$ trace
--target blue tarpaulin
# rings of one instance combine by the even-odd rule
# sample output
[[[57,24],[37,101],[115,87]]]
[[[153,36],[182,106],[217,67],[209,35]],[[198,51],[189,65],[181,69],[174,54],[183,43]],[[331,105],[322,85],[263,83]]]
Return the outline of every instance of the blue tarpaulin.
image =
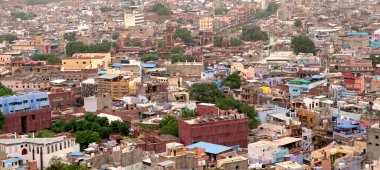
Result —
[[[231,147],[224,146],[210,143],[204,142],[199,142],[185,147],[189,149],[196,148],[204,148],[206,153],[217,154],[230,150],[231,150]]]

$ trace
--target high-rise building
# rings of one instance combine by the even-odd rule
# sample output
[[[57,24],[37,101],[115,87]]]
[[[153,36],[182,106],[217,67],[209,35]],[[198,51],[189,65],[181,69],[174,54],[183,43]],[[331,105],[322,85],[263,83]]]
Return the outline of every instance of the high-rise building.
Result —
[[[124,14],[124,23],[126,28],[133,26],[139,26],[143,25],[145,21],[144,19],[144,15],[142,11],[140,10],[135,10],[131,13]]]

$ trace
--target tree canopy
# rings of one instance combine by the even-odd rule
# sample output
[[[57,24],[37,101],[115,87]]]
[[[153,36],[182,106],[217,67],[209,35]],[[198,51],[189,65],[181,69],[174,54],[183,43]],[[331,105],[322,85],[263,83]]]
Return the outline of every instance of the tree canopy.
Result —
[[[152,10],[152,11],[157,13],[157,15],[163,16],[167,15],[171,15],[171,11],[164,6],[164,5],[160,3],[157,3],[153,5]]]
[[[171,53],[173,53],[182,54],[184,51],[184,49],[180,46],[177,45],[175,46],[171,49]]]
[[[240,88],[241,84],[242,84],[241,79],[238,73],[236,72],[233,73],[228,76],[227,77],[223,82],[223,85],[228,86],[234,89],[239,88]]]
[[[215,37],[213,41],[213,46],[216,47],[221,47],[223,42],[223,37]]]
[[[256,18],[266,18],[273,14],[278,10],[279,6],[276,2],[271,2],[268,6],[265,11],[261,11],[257,13],[256,14]]]
[[[76,53],[94,53],[109,52],[111,48],[111,43],[107,41],[104,41],[100,43],[93,44],[87,45],[83,42],[79,41],[71,41],[66,44],[66,54],[67,56],[71,56]]]
[[[244,42],[240,39],[233,38],[231,39],[230,40],[230,46],[235,47],[239,46]]]
[[[39,130],[34,133],[34,136],[36,138],[45,138],[54,137],[55,133],[50,130],[45,129],[43,130]],[[29,132],[28,137],[32,137],[33,135],[31,132],[30,134]]]
[[[70,164],[67,164],[63,163],[62,159],[59,157],[55,156],[51,158],[49,162],[49,166],[45,169],[48,170],[84,170],[87,168],[82,167],[79,165],[74,163]]]
[[[194,110],[193,110],[186,109],[182,110],[181,114],[181,118],[184,119],[196,116],[196,111]]]
[[[84,130],[86,131],[77,131],[75,134],[76,142],[78,142],[80,144],[81,150],[86,148],[87,146],[88,148],[88,144],[95,142],[97,143],[100,142],[100,136],[98,132],[93,131],[89,130]]]
[[[162,51],[164,48],[165,50],[166,42],[164,39],[159,39],[161,40],[158,40],[156,44],[157,46],[157,51]]]
[[[113,11],[113,8],[109,7],[101,7],[100,10],[101,12],[105,13]]]
[[[17,12],[16,12],[11,12],[11,16],[18,18],[22,20],[30,20],[34,19],[37,15],[34,13]]]
[[[159,60],[159,57],[157,55],[153,54],[144,54],[141,58],[140,60],[145,63],[149,61],[155,61]]]
[[[214,10],[214,14],[217,15],[224,15],[228,13],[228,9],[224,8],[222,8],[218,7],[220,8],[215,8]]]
[[[0,35],[0,43],[4,42],[5,41],[11,42],[19,39],[18,38],[16,35],[10,34],[2,34],[4,35]]]
[[[15,94],[11,89],[6,87],[1,84],[0,85],[0,97],[4,96],[13,95]]]
[[[53,2],[58,2],[62,0],[25,0],[25,4],[30,5],[42,5],[47,4]]]
[[[302,26],[302,20],[298,19],[297,18],[294,22],[294,26],[298,27]]]
[[[370,59],[374,68],[375,68],[377,64],[380,64],[380,55],[376,54],[371,54],[370,57]]]
[[[116,32],[112,33],[112,38],[113,40],[117,40],[119,38],[120,34],[119,32]]]
[[[191,35],[191,31],[186,28],[177,28],[174,34],[174,38],[180,38],[183,42],[188,43],[192,42],[193,39]]]
[[[0,131],[3,127],[4,121],[5,121],[5,117],[3,113],[1,111],[0,113]]]
[[[179,62],[194,61],[195,61],[197,60],[192,57],[191,56],[178,53],[173,53],[171,54],[166,55],[162,58],[169,60],[170,60],[174,63]]]
[[[268,34],[264,31],[262,31],[260,27],[256,25],[250,24],[243,26],[242,31],[242,39],[245,41],[255,41],[264,40],[268,40]]]
[[[313,53],[315,56],[316,52],[316,48],[314,42],[307,36],[301,35],[293,38],[291,42],[292,47],[295,54],[304,53]]]
[[[128,42],[127,46],[134,47],[139,47],[143,46],[143,44],[140,40],[134,39],[133,39],[129,41]]]
[[[193,84],[190,88],[190,97],[191,99],[205,103],[214,103],[218,100],[222,98],[224,98],[227,96],[221,91],[220,91],[214,83],[195,83],[197,84]]]
[[[168,134],[175,136],[178,136],[178,122],[177,118],[176,118],[172,116],[165,116],[159,123],[158,128],[159,126],[159,130],[163,133]]]
[[[68,33],[64,33],[64,40],[71,41],[76,41],[76,32],[66,32]]]
[[[61,58],[58,56],[53,55],[49,54],[38,54],[33,56],[32,55],[32,60],[37,61],[46,61],[47,64],[61,64]]]

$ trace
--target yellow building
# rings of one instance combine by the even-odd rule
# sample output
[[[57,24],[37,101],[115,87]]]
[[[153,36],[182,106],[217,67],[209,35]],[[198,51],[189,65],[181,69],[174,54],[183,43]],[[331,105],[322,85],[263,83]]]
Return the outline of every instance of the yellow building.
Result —
[[[234,62],[236,63],[232,63],[231,66],[231,73],[238,72],[242,72],[244,69],[244,65],[242,63]]]
[[[213,29],[213,18],[209,17],[205,17],[207,18],[203,18],[199,19],[199,29],[202,30],[212,31]]]
[[[110,62],[111,58],[111,57],[110,53],[78,53],[71,56],[73,57],[68,57],[62,58],[62,64],[61,71],[71,71],[75,70],[94,69],[104,69],[108,67],[108,63]]]

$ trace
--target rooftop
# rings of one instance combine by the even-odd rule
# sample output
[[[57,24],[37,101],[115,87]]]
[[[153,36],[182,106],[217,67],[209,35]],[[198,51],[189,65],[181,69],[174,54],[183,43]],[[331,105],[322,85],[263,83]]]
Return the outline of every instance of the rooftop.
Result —
[[[188,149],[199,148],[204,148],[206,153],[217,154],[230,150],[231,150],[231,147],[224,146],[210,143],[204,142],[197,142],[199,143],[195,143],[191,145],[184,147]]]

